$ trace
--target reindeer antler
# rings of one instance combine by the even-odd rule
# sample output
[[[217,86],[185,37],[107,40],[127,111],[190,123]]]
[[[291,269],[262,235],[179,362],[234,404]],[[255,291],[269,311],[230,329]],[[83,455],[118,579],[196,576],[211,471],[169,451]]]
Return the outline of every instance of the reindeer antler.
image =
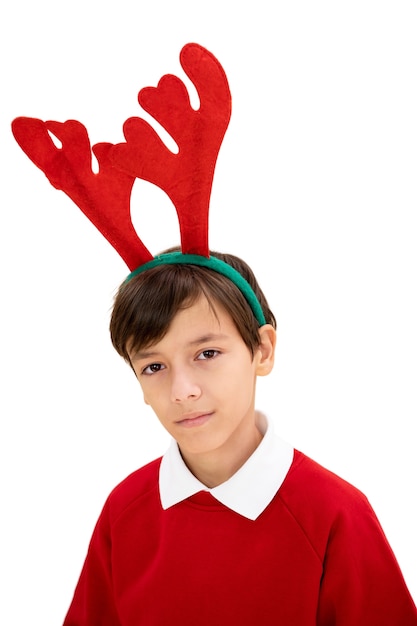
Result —
[[[182,67],[197,89],[200,100],[200,109],[192,109],[187,91],[183,83],[174,75],[164,75],[156,88],[148,87],[139,91],[139,102],[143,109],[155,118],[175,140],[179,148],[178,154],[172,153],[162,142],[151,126],[139,118],[129,118],[123,127],[127,143],[119,144],[112,149],[111,157],[116,165],[133,175],[153,183],[165,191],[172,201],[177,211],[180,227],[182,252],[209,256],[208,239],[208,210],[215,166],[220,147],[230,119],[231,111],[231,97],[227,79],[222,67],[212,54],[197,44],[187,44],[181,52],[180,59]]]
[[[101,143],[92,147],[99,164],[99,171],[96,175],[91,169],[91,150],[87,131],[81,123],[73,120],[62,123],[51,121],[44,122],[38,119],[21,117],[12,122],[13,135],[23,150],[29,157],[45,174],[54,187],[63,191],[72,199],[112,245],[131,269],[154,258],[139,239],[131,221],[130,212],[130,198],[134,177],[114,167],[109,158],[109,151],[113,144]],[[48,130],[62,142],[62,148],[57,148],[49,135]]]
[[[212,54],[197,44],[188,44],[183,49],[180,56],[182,67],[196,87],[200,100],[200,108],[196,111],[191,108],[185,85],[175,76],[167,75],[162,78],[157,88],[144,88],[139,93],[139,102],[172,136],[179,147],[179,154],[174,154],[165,146],[151,126],[139,117],[127,120],[124,127],[126,142],[115,146],[109,143],[97,143],[92,150],[99,163],[99,173],[93,173],[91,166],[91,147],[86,129],[81,123],[73,120],[62,123],[23,117],[14,120],[12,127],[15,138],[25,153],[46,175],[53,186],[63,191],[72,199],[112,245],[132,270],[154,258],[138,237],[132,223],[130,213],[130,196],[135,177],[154,183],[168,194],[176,208],[179,220],[183,252],[208,256],[208,209],[215,165],[222,140],[229,122],[231,109],[231,97],[225,72]],[[57,148],[50,137],[49,131],[62,142],[62,148]]]

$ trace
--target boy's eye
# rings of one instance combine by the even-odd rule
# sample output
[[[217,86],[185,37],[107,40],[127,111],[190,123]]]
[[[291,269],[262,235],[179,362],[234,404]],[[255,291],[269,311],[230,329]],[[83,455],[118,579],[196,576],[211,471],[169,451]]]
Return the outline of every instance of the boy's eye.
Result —
[[[205,360],[214,358],[218,353],[219,355],[219,351],[212,349],[207,349],[209,350],[205,350],[199,354],[197,358],[200,360]]]
[[[153,363],[149,365],[142,370],[142,374],[148,375],[156,373],[160,371],[163,367],[161,364],[157,363]]]

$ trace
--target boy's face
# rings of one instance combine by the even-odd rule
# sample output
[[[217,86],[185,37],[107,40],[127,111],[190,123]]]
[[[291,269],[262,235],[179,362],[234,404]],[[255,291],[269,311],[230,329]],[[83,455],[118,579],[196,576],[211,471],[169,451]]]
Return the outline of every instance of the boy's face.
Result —
[[[164,427],[178,443],[183,457],[192,467],[192,459],[215,455],[220,461],[223,455],[236,454],[236,448],[243,450],[256,438],[259,444],[259,434],[256,428],[254,404],[256,376],[268,374],[272,367],[275,334],[271,326],[260,328],[261,345],[253,358],[228,313],[222,307],[215,305],[215,314],[205,298],[201,297],[193,306],[179,311],[163,339],[140,352],[130,355],[133,367],[143,391],[145,402],[150,405]]]

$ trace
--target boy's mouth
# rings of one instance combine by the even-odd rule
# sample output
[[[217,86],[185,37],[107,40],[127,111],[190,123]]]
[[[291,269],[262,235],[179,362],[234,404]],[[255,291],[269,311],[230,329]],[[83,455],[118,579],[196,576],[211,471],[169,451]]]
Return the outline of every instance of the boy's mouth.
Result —
[[[176,422],[177,425],[182,426],[187,428],[199,426],[205,424],[211,417],[213,413],[192,412],[194,413],[189,413],[184,415],[181,419]]]

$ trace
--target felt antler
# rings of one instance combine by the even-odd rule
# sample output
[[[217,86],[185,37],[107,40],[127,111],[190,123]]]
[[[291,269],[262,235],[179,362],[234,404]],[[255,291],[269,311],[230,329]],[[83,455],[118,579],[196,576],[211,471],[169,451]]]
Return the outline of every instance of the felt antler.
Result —
[[[130,118],[124,125],[126,142],[115,146],[108,143],[95,144],[92,149],[99,163],[99,171],[96,175],[91,168],[91,149],[86,129],[81,123],[71,120],[64,123],[27,118],[17,118],[12,125],[14,136],[25,153],[46,175],[53,186],[64,191],[81,209],[112,245],[132,270],[154,258],[134,231],[130,214],[130,196],[135,177],[154,183],[168,194],[176,208],[180,225],[182,249],[184,253],[208,256],[208,210],[215,165],[222,140],[229,122],[231,110],[231,97],[225,72],[212,54],[197,44],[188,44],[182,49],[180,57],[182,67],[196,87],[200,100],[200,108],[196,111],[191,108],[185,85],[175,76],[167,75],[162,78],[157,88],[144,88],[139,93],[139,102],[172,136],[179,147],[179,154],[172,153],[163,143],[153,128],[141,118]],[[62,142],[62,148],[55,147],[48,130]]]
[[[54,187],[65,192],[77,205],[100,231],[122,257],[130,269],[150,260],[152,256],[139,239],[133,227],[130,216],[130,198],[134,177],[116,169],[109,160],[109,151],[113,144],[103,143],[95,145],[92,149],[99,163],[99,171],[96,175],[91,168],[91,150],[87,131],[81,123],[73,120],[62,123],[51,121],[44,122],[38,119],[21,117],[14,120],[12,127],[15,138],[23,150],[29,157],[45,174]],[[62,148],[57,148],[49,135],[48,130],[62,142]]]
[[[178,154],[172,153],[162,142],[154,130],[140,118],[131,118],[126,121],[124,128],[126,143],[115,146],[111,153],[113,161],[117,166],[133,175],[153,183],[165,191],[173,202],[178,215],[183,253],[209,256],[208,237],[208,217],[210,197],[216,160],[231,114],[231,96],[226,76],[221,66],[212,54],[197,44],[189,44],[181,50],[180,59],[182,67],[195,86],[200,97],[200,107],[197,111],[191,108],[188,94],[184,85],[177,77],[170,75],[163,76],[156,88],[148,87],[139,92],[139,104],[162,125],[176,142],[179,148]]]

